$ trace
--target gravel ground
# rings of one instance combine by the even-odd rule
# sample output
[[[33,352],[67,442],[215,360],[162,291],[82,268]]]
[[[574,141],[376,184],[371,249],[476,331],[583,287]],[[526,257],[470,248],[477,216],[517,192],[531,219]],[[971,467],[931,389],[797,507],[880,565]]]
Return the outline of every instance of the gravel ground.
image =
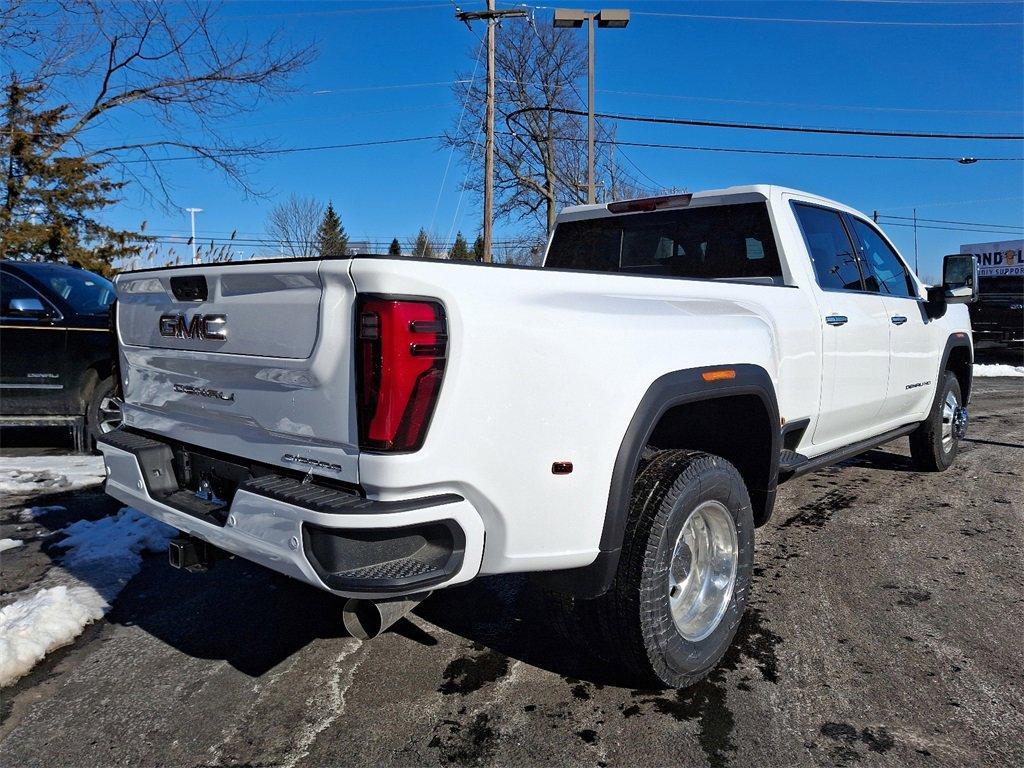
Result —
[[[905,439],[782,487],[773,522],[758,532],[753,601],[731,654],[706,682],[684,692],[643,691],[623,686],[614,669],[600,665],[554,638],[541,595],[523,578],[491,578],[437,594],[383,637],[363,644],[343,634],[338,600],[235,559],[199,576],[176,572],[151,555],[106,616],[3,693],[0,702],[0,761],[4,766],[467,765],[967,765],[1024,765],[1024,567],[1024,380],[977,379],[970,435],[954,468],[938,476],[910,470]],[[2,554],[3,590],[9,594],[41,579],[57,555],[54,532],[75,519],[106,515],[119,506],[97,492],[80,491],[66,496],[2,499],[0,536],[26,539],[26,545]],[[16,513],[29,503],[67,506],[32,523],[18,522]]]

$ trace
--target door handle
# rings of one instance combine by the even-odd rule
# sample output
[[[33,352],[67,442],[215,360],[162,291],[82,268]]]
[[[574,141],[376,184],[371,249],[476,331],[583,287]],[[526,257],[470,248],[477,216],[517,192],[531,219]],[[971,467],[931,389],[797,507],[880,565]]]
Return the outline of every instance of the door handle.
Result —
[[[891,322],[895,325],[899,326],[907,322],[907,317],[898,315],[891,317]]]
[[[825,318],[827,324],[834,326],[842,326],[848,322],[848,317],[841,315],[830,315]]]

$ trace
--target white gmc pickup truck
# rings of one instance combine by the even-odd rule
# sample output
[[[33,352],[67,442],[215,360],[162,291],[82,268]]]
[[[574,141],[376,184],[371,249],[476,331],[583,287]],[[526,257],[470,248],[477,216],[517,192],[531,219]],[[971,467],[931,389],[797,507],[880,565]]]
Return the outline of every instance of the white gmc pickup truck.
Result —
[[[699,681],[722,657],[736,632],[749,594],[755,529],[768,523],[779,483],[904,435],[921,470],[945,470],[954,460],[966,426],[973,354],[966,304],[976,296],[976,268],[970,256],[946,256],[942,286],[924,287],[882,232],[864,215],[842,204],[790,189],[759,185],[566,209],[560,216],[541,268],[364,256],[202,265],[135,271],[117,277],[117,328],[125,426],[102,437],[109,494],[183,531],[170,550],[173,565],[198,570],[223,553],[240,556],[345,598],[343,620],[355,636],[373,636],[430,592],[488,574],[535,572],[571,615],[598,622],[616,658],[640,683],[679,687]]]

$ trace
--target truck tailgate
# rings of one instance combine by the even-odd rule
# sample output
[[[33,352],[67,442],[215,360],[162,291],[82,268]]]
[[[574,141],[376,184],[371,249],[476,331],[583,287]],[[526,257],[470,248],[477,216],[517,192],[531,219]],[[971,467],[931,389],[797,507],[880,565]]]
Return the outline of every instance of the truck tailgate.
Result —
[[[126,425],[196,445],[210,445],[222,452],[356,482],[358,458],[351,342],[355,290],[348,273],[349,261],[296,260],[284,262],[247,262],[123,274],[117,279],[119,332]]]

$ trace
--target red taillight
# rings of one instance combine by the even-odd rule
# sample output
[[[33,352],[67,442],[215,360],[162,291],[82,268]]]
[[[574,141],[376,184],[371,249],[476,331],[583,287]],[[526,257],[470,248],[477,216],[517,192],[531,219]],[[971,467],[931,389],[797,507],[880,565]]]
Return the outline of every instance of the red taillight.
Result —
[[[422,445],[439,392],[444,371],[447,348],[447,329],[443,307],[435,301],[398,299],[365,295],[357,302],[356,355],[360,449],[375,451],[415,451]]]

